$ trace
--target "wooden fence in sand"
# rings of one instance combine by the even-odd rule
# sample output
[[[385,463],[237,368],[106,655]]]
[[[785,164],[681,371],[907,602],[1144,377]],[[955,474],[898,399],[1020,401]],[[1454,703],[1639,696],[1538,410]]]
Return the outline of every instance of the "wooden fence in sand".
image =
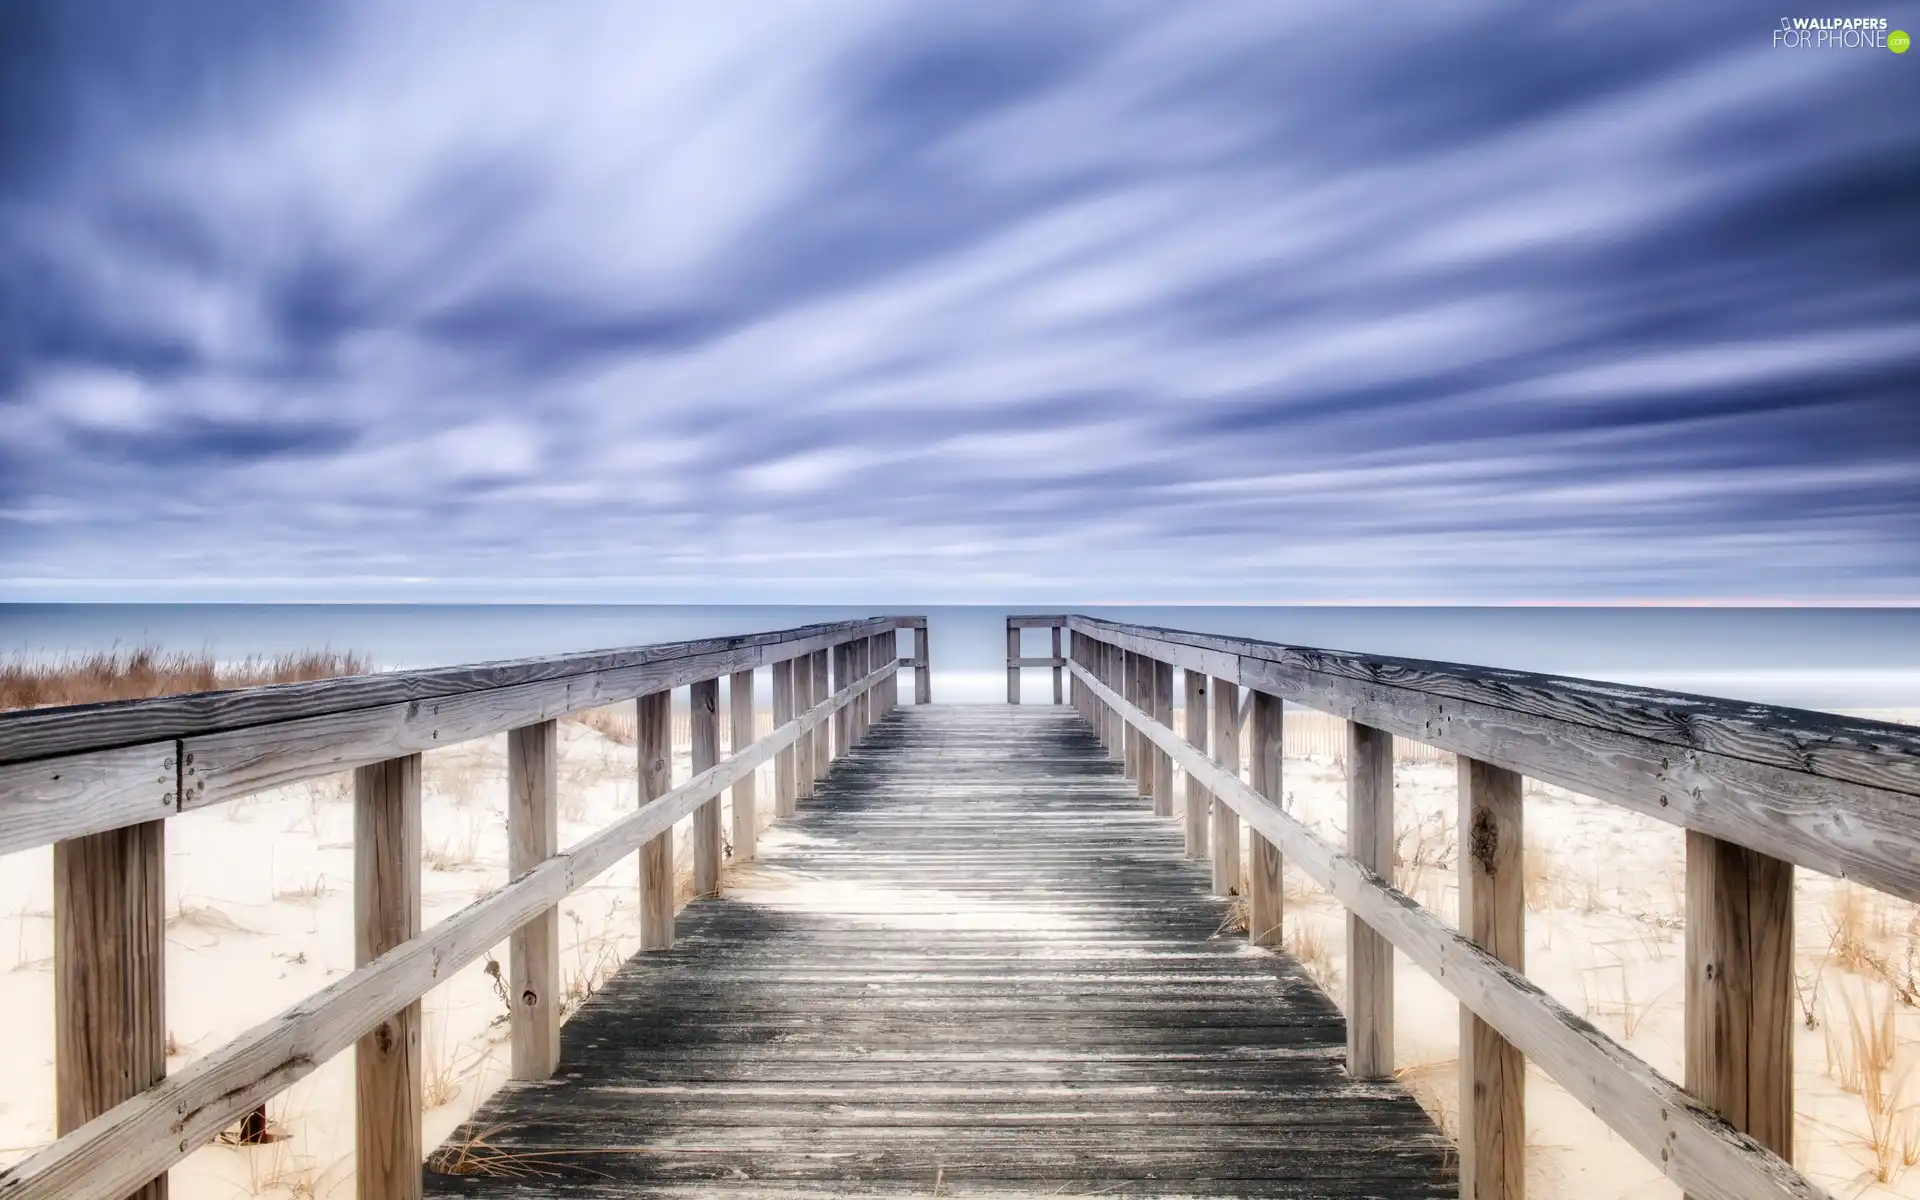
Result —
[[[165,1200],[168,1168],[342,1051],[356,1050],[356,1179],[361,1200],[407,1200],[422,1186],[421,996],[449,975],[509,939],[512,1075],[544,1079],[557,1063],[560,1014],[558,903],[629,854],[641,854],[641,934],[646,948],[671,944],[675,914],[673,825],[692,816],[695,891],[715,892],[722,866],[721,794],[732,788],[735,857],[751,857],[756,827],[755,769],[774,762],[776,815],[789,815],[833,760],[898,701],[896,670],[914,670],[916,704],[931,701],[925,618],[884,616],[767,633],[590,653],[0,715],[0,854],[54,845],[57,1141],[0,1173],[4,1200]],[[355,971],[169,1076],[165,1066],[164,841],[166,818],[349,768],[355,773]],[[421,752],[507,732],[509,883],[421,933]],[[563,853],[557,848],[557,718],[622,701],[634,701],[641,807]],[[693,777],[672,784],[671,691],[687,687]],[[753,740],[730,738],[722,755],[722,727],[753,729],[755,669],[769,667],[773,728]],[[898,657],[899,629],[916,631],[914,656]],[[727,722],[718,710],[719,678],[730,679]]]
[[[1519,672],[1345,653],[1061,615],[1008,619],[1008,702],[1019,703],[1022,668],[1051,668],[1055,703],[1073,703],[1161,816],[1175,816],[1174,769],[1186,774],[1182,808],[1188,853],[1212,858],[1216,892],[1247,895],[1251,939],[1273,945],[1280,935],[1282,855],[1348,908],[1348,1063],[1354,1075],[1387,1078],[1393,1071],[1393,973],[1396,948],[1461,1001],[1460,1195],[1509,1200],[1525,1192],[1525,1066],[1537,1065],[1697,1200],[1755,1200],[1826,1195],[1792,1167],[1794,982],[1792,889],[1794,865],[1853,880],[1907,900],[1920,900],[1920,731],[1890,723]],[[1530,776],[1676,824],[1686,830],[1685,1079],[1678,1085],[1545,993],[1524,974],[1523,776]],[[1408,740],[1457,756],[1461,812],[1460,927],[1456,929],[1392,886],[1395,745]],[[1347,846],[1333,847],[1280,808],[1282,761],[1296,751],[1285,726],[1300,720],[1288,705],[1312,708],[1344,725],[1348,799]],[[1023,629],[1050,629],[1051,655],[1022,656]],[[1185,720],[1175,729],[1174,671],[1184,672]],[[1241,822],[1248,826],[1250,878],[1242,879]]]

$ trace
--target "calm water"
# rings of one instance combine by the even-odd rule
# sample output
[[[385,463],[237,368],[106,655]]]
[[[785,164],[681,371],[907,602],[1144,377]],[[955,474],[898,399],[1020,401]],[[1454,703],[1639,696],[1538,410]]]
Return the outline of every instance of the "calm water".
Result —
[[[1088,614],[1179,628],[1241,634],[1297,644],[1552,672],[1814,708],[1920,707],[1920,609],[1181,607],[1086,607]],[[0,654],[43,656],[120,645],[148,644],[233,657],[328,646],[367,653],[384,667],[407,667],[517,657],[776,628],[867,614],[875,610],[832,606],[184,605],[15,605],[0,605]],[[1004,699],[1004,608],[936,607],[923,610],[930,618],[936,700],[989,701]],[[1051,694],[1045,671],[1027,671],[1025,685],[1034,701]],[[1045,631],[1028,631],[1027,654],[1044,654]]]

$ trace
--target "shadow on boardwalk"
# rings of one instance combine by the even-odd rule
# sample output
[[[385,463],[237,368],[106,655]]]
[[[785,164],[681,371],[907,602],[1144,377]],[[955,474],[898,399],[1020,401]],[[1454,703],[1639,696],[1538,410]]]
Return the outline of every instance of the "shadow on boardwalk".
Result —
[[[1208,896],[1205,864],[1183,861],[1177,824],[1154,817],[1071,709],[984,706],[899,709],[833,770],[813,800],[763,843],[762,864],[736,877],[730,897],[685,909],[675,950],[636,957],[564,1027],[562,1066],[553,1081],[507,1086],[434,1159],[443,1165],[466,1149],[464,1174],[427,1173],[428,1195],[546,1197],[997,1194],[1414,1198],[1454,1195],[1453,1148],[1398,1086],[1347,1079],[1340,1013],[1292,961],[1219,931],[1228,906]]]

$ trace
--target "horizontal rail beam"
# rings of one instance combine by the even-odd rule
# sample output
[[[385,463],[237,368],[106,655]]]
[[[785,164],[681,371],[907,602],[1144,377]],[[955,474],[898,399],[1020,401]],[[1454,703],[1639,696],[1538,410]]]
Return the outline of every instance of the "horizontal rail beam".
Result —
[[[229,801],[263,790],[549,720],[571,713],[811,653],[847,639],[888,631],[914,618],[880,617],[766,634],[431,672],[400,673],[0,715],[0,855]],[[536,662],[610,662],[625,657],[636,662],[514,684],[469,687],[437,696],[350,707],[233,728],[211,727],[248,716],[318,705],[330,687],[357,698],[405,690],[409,679],[481,681],[509,676]],[[174,730],[174,739],[10,763],[39,733],[99,726],[106,741],[132,726],[136,714]]]
[[[730,656],[761,665],[857,637],[924,622],[924,617],[881,616],[805,626],[784,630],[560,655],[405,671],[0,714],[0,763],[27,761],[164,740],[212,734],[266,724],[468,694],[611,671]]]
[[[1066,657],[1039,656],[1037,657],[1019,657],[1009,660],[1007,665],[1013,667],[1057,667],[1064,666],[1066,662]]]
[[[687,815],[750,773],[899,668],[889,661],[715,766],[575,846],[544,861],[504,886],[179,1071],[131,1100],[125,1101],[0,1174],[0,1200],[117,1200],[185,1157],[243,1115],[315,1070],[401,1006],[410,1003]]]
[[[1350,856],[1334,848],[1246,784],[1074,663],[1069,667],[1092,692],[1177,761],[1180,766],[1279,848],[1285,860],[1315,880],[1532,1060],[1695,1200],[1817,1200],[1827,1195],[1788,1164],[1708,1110],[1677,1085],[1431,913]]]
[[[1701,736],[1698,748],[1653,738],[1645,730],[1713,723],[1700,712],[1740,709],[1754,725],[1747,744],[1768,743],[1761,731],[1770,714],[1805,740],[1827,719],[1821,714],[1478,668],[1339,655],[1240,639],[1127,626],[1075,616],[1068,628],[1083,634],[1423,743],[1500,765],[1823,873],[1846,877],[1909,900],[1920,900],[1920,807],[1906,791],[1858,782],[1862,778],[1906,779],[1906,754],[1920,762],[1920,731],[1881,722],[1834,722],[1859,731],[1850,760],[1835,740],[1795,766],[1780,764],[1781,753],[1742,757],[1731,735]],[[1577,697],[1611,693],[1613,707],[1573,702],[1550,704],[1544,697],[1562,685]],[[1650,715],[1661,702],[1674,705],[1665,724]],[[1436,679],[1450,680],[1443,689],[1421,689]],[[1828,770],[1844,760],[1854,764],[1846,773]]]
[[[1021,615],[1007,617],[1007,627],[1012,628],[1046,628],[1063,626],[1069,618],[1063,615],[1054,616],[1046,615]]]

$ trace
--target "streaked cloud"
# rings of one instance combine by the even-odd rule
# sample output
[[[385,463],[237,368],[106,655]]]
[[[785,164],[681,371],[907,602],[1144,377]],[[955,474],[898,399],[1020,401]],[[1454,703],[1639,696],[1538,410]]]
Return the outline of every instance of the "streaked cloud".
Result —
[[[1213,600],[1920,597],[1920,123],[1920,76],[1903,56],[1771,50],[1768,20],[1737,4],[1559,9],[1460,2],[1387,15],[1332,5],[843,3],[316,6],[73,4],[16,7],[0,43],[0,595],[10,598]]]

